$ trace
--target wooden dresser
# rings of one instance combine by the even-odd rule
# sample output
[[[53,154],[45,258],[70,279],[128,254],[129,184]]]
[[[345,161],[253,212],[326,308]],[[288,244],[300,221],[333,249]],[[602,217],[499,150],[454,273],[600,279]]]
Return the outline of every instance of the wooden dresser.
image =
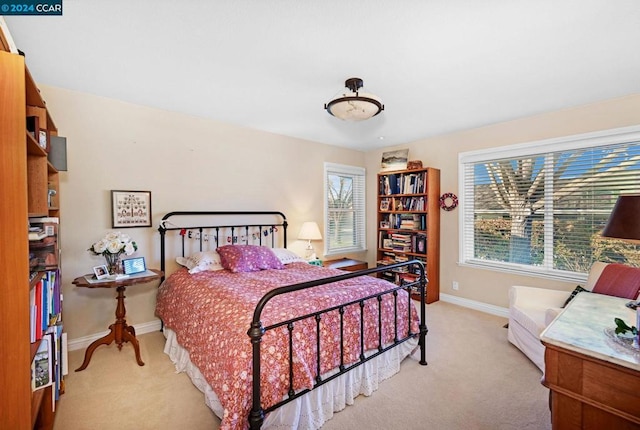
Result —
[[[640,429],[640,354],[618,344],[605,333],[605,329],[615,329],[614,317],[621,318],[629,325],[635,325],[635,312],[625,307],[628,299],[589,293],[579,293],[559,316],[540,335],[545,348],[545,372],[542,383],[550,389],[550,404],[553,430],[576,429]]]

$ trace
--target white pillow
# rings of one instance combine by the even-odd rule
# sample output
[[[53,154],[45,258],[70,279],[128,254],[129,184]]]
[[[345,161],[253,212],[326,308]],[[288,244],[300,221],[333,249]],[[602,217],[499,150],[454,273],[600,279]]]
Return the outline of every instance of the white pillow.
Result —
[[[177,257],[175,262],[189,269],[189,273],[192,274],[198,273],[204,271],[215,271],[224,269],[221,264],[220,255],[214,250],[209,251],[198,252],[186,258],[184,257]]]
[[[291,251],[285,248],[270,248],[282,264],[287,264],[295,262],[308,262],[298,255]]]

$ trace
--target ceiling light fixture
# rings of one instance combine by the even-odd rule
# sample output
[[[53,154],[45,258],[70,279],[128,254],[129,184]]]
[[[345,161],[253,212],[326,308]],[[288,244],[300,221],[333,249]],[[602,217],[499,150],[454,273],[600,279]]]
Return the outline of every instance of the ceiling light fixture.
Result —
[[[342,91],[324,106],[328,113],[342,120],[357,121],[365,120],[377,115],[384,109],[384,106],[379,98],[375,95],[359,91],[363,86],[363,80],[359,78],[350,78],[345,81],[345,86],[349,91]]]

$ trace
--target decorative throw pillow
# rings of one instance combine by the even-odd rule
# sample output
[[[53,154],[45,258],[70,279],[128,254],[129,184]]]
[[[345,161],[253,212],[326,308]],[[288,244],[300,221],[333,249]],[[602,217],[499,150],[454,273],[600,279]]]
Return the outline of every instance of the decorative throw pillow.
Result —
[[[215,271],[225,269],[222,265],[220,255],[215,251],[212,250],[208,251],[198,252],[188,257],[177,257],[175,262],[189,269],[189,273],[192,274],[198,273],[204,271]]]
[[[285,248],[271,248],[271,250],[276,256],[282,264],[289,264],[295,262],[308,262],[298,255],[291,251]]]
[[[640,293],[640,268],[625,265],[618,263],[609,263],[604,267],[593,288],[592,292],[601,294],[630,299],[636,299]]]
[[[226,269],[232,272],[249,272],[270,269],[284,269],[283,265],[271,249],[263,246],[253,245],[226,245],[216,249],[220,255],[222,266]]]
[[[563,308],[567,306],[570,302],[578,293],[583,292],[589,292],[589,290],[587,290],[584,288],[580,286],[576,286],[576,287],[571,293],[567,299],[562,307]]]

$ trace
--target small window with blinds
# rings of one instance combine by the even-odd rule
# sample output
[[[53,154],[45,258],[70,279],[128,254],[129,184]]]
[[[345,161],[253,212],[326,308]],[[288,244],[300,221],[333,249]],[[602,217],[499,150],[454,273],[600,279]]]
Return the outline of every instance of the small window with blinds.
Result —
[[[619,195],[640,193],[640,126],[591,134],[460,154],[461,222],[460,263],[468,265],[490,267],[505,271],[528,272],[565,280],[583,279],[594,261],[619,262],[636,266],[640,265],[640,247],[634,244],[602,237],[600,234]]]
[[[362,251],[366,250],[365,225],[365,168],[329,163],[325,163],[324,174],[325,204],[325,246],[324,255],[331,255]]]

